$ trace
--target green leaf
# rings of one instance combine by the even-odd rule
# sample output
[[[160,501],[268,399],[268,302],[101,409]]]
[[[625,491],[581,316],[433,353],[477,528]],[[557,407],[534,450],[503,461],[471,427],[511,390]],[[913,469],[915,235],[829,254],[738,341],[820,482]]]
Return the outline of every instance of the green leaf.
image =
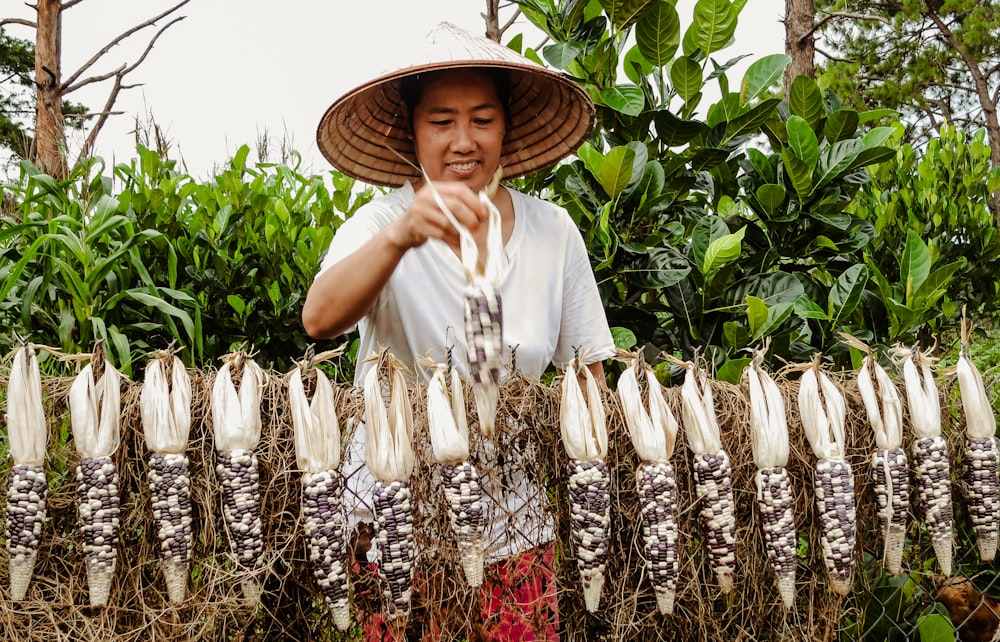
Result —
[[[832,143],[853,137],[859,125],[859,117],[857,111],[846,109],[839,109],[830,114],[827,119],[824,129],[824,135],[829,142]]]
[[[863,112],[859,114],[859,124],[863,124],[884,118],[897,118],[899,114],[896,110],[890,109],[878,109],[876,110],[871,110]]]
[[[601,171],[601,166],[604,159],[603,155],[588,142],[584,142],[577,151],[577,156],[583,161],[586,168],[595,178],[599,179]]]
[[[604,90],[600,94],[601,100],[609,107],[628,116],[635,117],[642,113],[645,106],[645,96],[641,88],[634,85],[624,84],[620,84]]]
[[[759,59],[750,65],[744,76],[741,88],[740,99],[741,103],[746,104],[775,85],[780,84],[785,69],[791,61],[791,57],[784,54],[772,54]]]
[[[727,360],[717,371],[715,377],[717,380],[727,382],[736,385],[740,383],[744,371],[751,360],[749,357]]]
[[[812,192],[813,187],[812,168],[799,158],[788,148],[782,149],[782,157],[784,164],[785,172],[791,183],[793,188],[801,201],[805,201]]]
[[[804,319],[814,319],[827,321],[830,317],[826,311],[812,300],[808,295],[802,294],[794,303],[793,308],[797,317]]]
[[[786,195],[786,189],[780,184],[767,183],[758,187],[755,194],[758,201],[768,214],[769,216],[773,216],[776,210],[781,206],[785,199]]]
[[[542,55],[549,64],[559,69],[566,69],[573,61],[579,55],[584,51],[583,45],[573,41],[549,45],[542,48]]]
[[[818,141],[815,133],[805,119],[798,116],[791,115],[786,123],[789,146],[798,158],[812,171],[815,167],[819,157]]]
[[[779,330],[781,325],[791,316],[794,308],[794,302],[788,301],[783,301],[775,304],[767,308],[767,318],[765,323],[759,327],[758,332],[753,334],[753,339],[757,341],[766,336],[772,335]]]
[[[882,146],[893,137],[896,130],[892,127],[876,127],[865,134],[863,141],[865,149],[869,149]]]
[[[700,65],[689,57],[682,57],[675,60],[670,69],[670,80],[678,94],[686,103],[699,94],[703,85],[702,69]]]
[[[772,117],[781,101],[776,98],[766,100],[746,111],[732,118],[726,125],[726,142],[744,134],[750,135],[758,133],[760,126]]]
[[[852,137],[844,140],[840,140],[825,148],[820,155],[817,170],[816,182],[818,187],[826,184],[842,174],[853,165],[862,151],[862,142]]]
[[[729,0],[698,0],[694,8],[693,19],[685,39],[699,48],[706,56],[723,48],[729,44],[736,30],[738,15]],[[692,51],[685,51],[689,56]]]
[[[706,264],[708,248],[713,241],[729,234],[729,229],[725,222],[716,216],[707,215],[699,219],[691,234],[690,261],[700,269]]]
[[[955,639],[955,629],[950,620],[939,613],[933,613],[928,615],[922,616],[918,619],[918,630],[920,638],[920,642],[953,642]]]
[[[838,327],[840,323],[852,314],[860,301],[868,279],[868,268],[863,264],[859,263],[851,266],[840,275],[830,291],[829,298],[829,309],[831,321],[834,328]]]
[[[803,118],[815,130],[818,124],[823,117],[825,112],[822,93],[815,81],[805,76],[798,76],[793,81],[788,101],[790,113]]]
[[[194,324],[189,314],[165,300],[138,290],[129,290],[125,294],[130,298],[142,304],[156,309],[167,316],[180,320],[186,331],[190,340],[194,341]],[[175,337],[179,340],[183,337]]]
[[[909,307],[915,294],[922,286],[930,273],[932,261],[930,250],[917,233],[912,230],[908,230],[905,248],[899,262],[900,266],[900,279],[904,285],[904,301]]]
[[[749,295],[745,297],[746,309],[746,314],[748,321],[751,336],[755,339],[760,337],[759,330],[766,325],[768,316],[768,307],[764,301],[757,297]]]
[[[619,146],[611,149],[605,156],[601,164],[598,179],[605,191],[611,199],[615,199],[626,188],[632,177],[634,168],[635,151],[631,148],[626,146]]]
[[[612,327],[611,331],[615,346],[620,349],[625,350],[631,350],[637,343],[637,339],[634,333],[627,328],[621,327]]]
[[[672,3],[665,0],[656,0],[639,18],[636,24],[635,31],[636,44],[643,57],[654,66],[662,67],[672,60],[680,43],[680,21],[676,10]]]
[[[665,145],[671,147],[681,146],[687,144],[705,131],[706,127],[704,123],[694,120],[683,120],[665,108],[657,111],[654,117],[654,122],[658,139]]]
[[[722,266],[739,258],[742,248],[742,242],[747,227],[743,226],[737,232],[714,239],[709,245],[706,251],[703,265],[701,270],[703,274],[708,275]]]
[[[613,25],[618,29],[622,29],[628,26],[636,20],[639,15],[653,0],[599,0],[601,6],[610,19]]]
[[[227,295],[227,301],[229,304],[237,314],[242,317],[246,310],[246,303],[241,296],[234,294]]]

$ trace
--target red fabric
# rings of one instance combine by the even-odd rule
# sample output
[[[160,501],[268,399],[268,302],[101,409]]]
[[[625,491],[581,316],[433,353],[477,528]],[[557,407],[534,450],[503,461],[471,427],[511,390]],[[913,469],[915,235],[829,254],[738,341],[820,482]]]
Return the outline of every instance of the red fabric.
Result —
[[[473,625],[473,629],[448,636],[432,618],[424,617],[422,632],[401,630],[385,620],[381,612],[366,612],[359,607],[357,613],[365,642],[404,642],[408,640],[420,640],[424,642],[446,642],[454,638],[467,638],[471,641],[510,642],[558,642],[559,615],[554,568],[554,546],[548,545],[529,550],[521,554],[492,564],[486,570],[484,583],[479,592],[478,601],[480,620]],[[355,577],[377,575],[377,563],[368,564],[364,571],[355,563]],[[380,590],[376,582],[355,583],[355,593]],[[424,583],[419,576],[414,578],[414,607],[418,605]],[[447,605],[438,605],[440,611],[447,611]],[[419,619],[415,608],[412,624],[414,619]],[[366,595],[368,601],[374,596]],[[358,606],[362,600],[355,599]]]

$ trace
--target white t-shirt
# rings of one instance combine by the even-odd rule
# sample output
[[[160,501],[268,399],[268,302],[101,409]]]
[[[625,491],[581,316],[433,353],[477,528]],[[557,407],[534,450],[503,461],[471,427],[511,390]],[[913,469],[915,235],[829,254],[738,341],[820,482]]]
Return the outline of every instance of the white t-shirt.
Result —
[[[505,246],[506,267],[499,284],[503,313],[504,362],[509,363],[511,346],[516,346],[514,366],[529,377],[538,378],[551,363],[563,368],[580,350],[588,363],[613,357],[614,345],[582,237],[565,209],[509,189],[515,214],[512,234]],[[464,296],[467,282],[460,258],[446,243],[434,238],[406,252],[370,312],[359,321],[360,343],[355,381],[359,386],[371,365],[362,359],[386,345],[398,359],[415,367],[416,358],[426,356],[444,363],[448,347],[454,346],[453,356],[465,367]],[[495,518],[487,529],[500,539],[487,544],[487,556],[494,559],[523,551],[551,539],[551,527],[541,506],[539,493],[520,478],[506,488],[486,488],[495,481],[483,474],[484,493],[500,505],[487,508],[487,515]],[[415,197],[412,186],[407,184],[363,206],[337,230],[321,266],[321,273],[353,252],[405,212]],[[351,513],[351,522],[373,521],[369,503],[374,480],[364,466],[364,430],[356,430],[342,469],[347,480],[346,500]],[[502,523],[509,514],[519,520],[513,529]],[[524,541],[510,541],[512,532],[525,532]],[[537,529],[527,522],[541,520]]]

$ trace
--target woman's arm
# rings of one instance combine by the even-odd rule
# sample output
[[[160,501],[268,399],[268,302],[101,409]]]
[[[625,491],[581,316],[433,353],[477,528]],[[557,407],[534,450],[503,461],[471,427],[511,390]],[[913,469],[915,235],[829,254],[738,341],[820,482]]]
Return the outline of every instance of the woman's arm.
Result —
[[[302,314],[303,325],[308,335],[318,339],[335,337],[347,331],[369,312],[407,250],[423,244],[429,238],[438,238],[457,248],[459,244],[458,233],[438,207],[426,184],[416,192],[413,202],[404,214],[376,234],[356,250],[333,265],[315,279],[308,292]],[[456,219],[475,234],[487,215],[477,196],[463,183],[435,183],[437,191]]]

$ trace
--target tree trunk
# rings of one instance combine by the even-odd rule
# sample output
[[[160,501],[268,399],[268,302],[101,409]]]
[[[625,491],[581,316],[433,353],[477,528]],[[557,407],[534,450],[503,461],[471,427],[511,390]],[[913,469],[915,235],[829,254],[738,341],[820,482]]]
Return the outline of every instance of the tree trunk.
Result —
[[[786,36],[785,51],[791,58],[791,62],[786,68],[784,76],[784,85],[785,95],[788,96],[791,85],[795,78],[801,75],[814,78],[815,74],[814,56],[815,52],[815,39],[813,33],[815,14],[814,0],[786,0],[785,24]]]
[[[66,145],[62,108],[61,63],[61,0],[37,0],[37,18],[35,73],[37,95],[34,161],[42,171],[58,179],[64,178],[67,172],[65,159]]]
[[[486,13],[482,14],[486,24],[486,30],[485,34],[487,38],[499,43],[501,36],[501,30],[499,22],[499,0],[486,0]]]

